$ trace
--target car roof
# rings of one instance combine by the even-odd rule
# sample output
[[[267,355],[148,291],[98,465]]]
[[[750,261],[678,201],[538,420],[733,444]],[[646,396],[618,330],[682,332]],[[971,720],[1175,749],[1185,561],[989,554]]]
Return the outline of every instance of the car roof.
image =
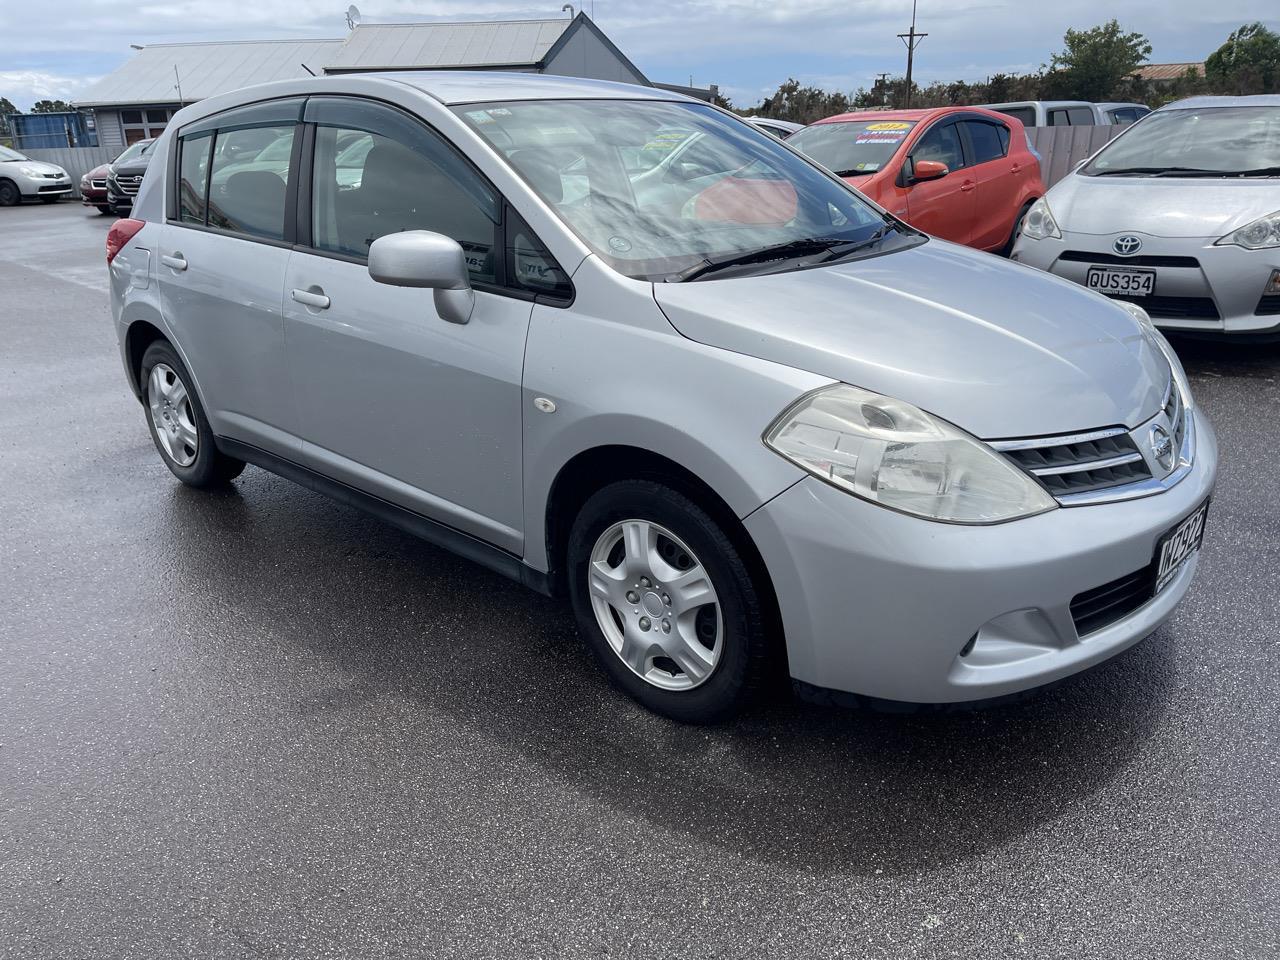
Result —
[[[1134,102],[1097,102],[1095,105],[1101,109],[1107,110],[1119,108],[1132,107],[1136,107],[1146,109],[1151,109],[1145,104]]]
[[[830,123],[875,120],[923,121],[950,114],[967,113],[988,114],[994,112],[985,106],[946,106],[908,110],[870,110],[854,111],[818,120],[810,126]],[[1002,116],[997,119],[1006,121],[1012,118]]]
[[[1047,109],[1051,108],[1093,106],[1092,102],[1072,100],[1042,100],[1040,101],[1017,101],[997,103],[981,104],[984,108],[995,110],[1018,107],[1033,107],[1039,105]]]
[[[392,81],[411,86],[446,104],[503,101],[557,99],[636,99],[701,102],[675,92],[639,85],[553,75],[491,71],[454,71],[423,70],[357,74],[362,77]],[[316,78],[317,87],[332,78],[327,78]]]
[[[1203,96],[1193,97],[1173,102],[1162,106],[1159,110],[1180,109],[1198,109],[1249,106],[1271,106],[1280,107],[1280,94],[1266,94],[1264,95],[1236,96]]]

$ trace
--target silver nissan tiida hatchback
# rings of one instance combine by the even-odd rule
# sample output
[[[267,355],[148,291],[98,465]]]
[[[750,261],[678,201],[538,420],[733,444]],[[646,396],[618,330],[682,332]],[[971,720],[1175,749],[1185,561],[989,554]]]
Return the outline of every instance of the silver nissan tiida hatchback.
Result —
[[[568,595],[583,638],[618,685],[651,709],[692,722],[724,716],[785,670],[801,693],[824,699],[946,704],[1011,695],[1090,667],[1141,640],[1170,616],[1192,582],[1216,471],[1217,443],[1173,352],[1139,306],[1116,304],[1071,282],[921,235],[779,141],[725,111],[661,90],[545,76],[432,72],[305,79],[260,86],[185,107],[164,132],[133,211],[108,237],[113,312],[127,376],[166,466],[193,487],[228,482],[250,462],[359,507],[543,592]]]

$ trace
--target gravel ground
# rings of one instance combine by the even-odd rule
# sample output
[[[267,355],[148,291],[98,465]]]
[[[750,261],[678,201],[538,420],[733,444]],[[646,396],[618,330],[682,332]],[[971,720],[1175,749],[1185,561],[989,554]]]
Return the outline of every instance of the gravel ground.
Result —
[[[1280,348],[1181,344],[1198,398],[1218,428],[1224,459],[1196,587],[1170,624],[1124,656],[1024,704],[959,715],[902,717],[777,702],[728,727],[687,729],[646,713],[612,691],[576,639],[565,607],[253,467],[224,494],[183,489],[161,465],[121,371],[107,308],[101,249],[109,218],[68,204],[0,209],[0,958],[639,957],[1256,958],[1280,955],[1277,684],[1280,679],[1280,499],[1274,470],[1280,439]]]

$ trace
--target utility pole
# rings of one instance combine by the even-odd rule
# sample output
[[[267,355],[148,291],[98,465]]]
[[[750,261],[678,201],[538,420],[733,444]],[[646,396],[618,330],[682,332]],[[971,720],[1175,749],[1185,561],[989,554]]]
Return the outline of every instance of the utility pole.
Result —
[[[897,35],[903,41],[907,49],[907,57],[905,106],[908,110],[911,105],[913,62],[914,51],[919,44],[928,34],[916,32],[916,8],[917,0],[913,0],[913,9],[911,26],[908,33]]]
[[[875,85],[879,90],[881,97],[881,106],[888,106],[888,87],[887,80],[889,73],[883,72],[877,75],[877,81]]]

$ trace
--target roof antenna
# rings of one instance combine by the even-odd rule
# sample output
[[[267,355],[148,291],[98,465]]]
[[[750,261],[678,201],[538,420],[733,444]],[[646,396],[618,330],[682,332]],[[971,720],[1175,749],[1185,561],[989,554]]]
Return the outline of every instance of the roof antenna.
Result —
[[[173,66],[175,78],[175,86],[180,106],[184,104],[181,87],[180,77],[176,63]]]
[[[359,9],[353,4],[348,7],[345,15],[348,28],[352,30],[361,24],[361,15]]]
[[[562,12],[567,11],[571,19],[576,16],[575,9],[572,4],[565,3],[562,7]]]
[[[312,69],[304,63],[300,63],[300,66],[311,76],[315,77],[316,75]]]

